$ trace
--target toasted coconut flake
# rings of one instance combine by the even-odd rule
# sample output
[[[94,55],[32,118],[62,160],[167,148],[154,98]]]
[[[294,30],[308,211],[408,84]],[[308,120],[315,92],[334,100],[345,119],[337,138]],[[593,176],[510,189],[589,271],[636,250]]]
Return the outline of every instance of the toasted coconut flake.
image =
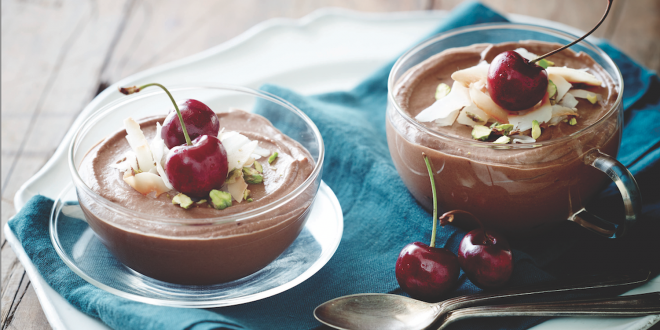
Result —
[[[486,79],[488,74],[489,64],[485,62],[480,62],[478,65],[468,68],[454,72],[450,77],[454,80],[460,82],[466,87],[475,82]],[[452,91],[454,88],[452,86]]]
[[[254,151],[254,155],[255,154],[259,156],[266,157],[270,155],[271,153],[269,150],[261,147],[257,146]],[[259,159],[255,157],[253,157],[256,159]]]
[[[146,172],[150,170],[155,166],[151,151],[147,141],[138,123],[130,117],[124,119],[124,123],[127,134],[126,138],[136,155],[139,169]]]
[[[470,126],[479,125],[485,125],[491,117],[487,113],[482,110],[473,104],[471,104],[463,108],[460,113],[456,121],[461,124]]]
[[[458,115],[460,109],[471,104],[469,94],[468,96],[467,88],[460,83],[455,81],[449,94],[445,97],[439,100],[437,100],[430,106],[418,114],[415,118],[421,122],[428,122],[435,121],[438,125],[447,126],[452,124]]]
[[[514,130],[522,132],[532,128],[534,119],[540,124],[547,122],[552,118],[552,107],[547,93],[546,93],[541,103],[537,105],[533,108],[528,110],[524,110],[519,112],[515,115],[509,115],[509,123],[514,124]]]
[[[509,123],[509,116],[506,110],[505,110],[499,106],[492,100],[490,96],[486,94],[473,85],[469,89],[469,94],[472,101],[476,106],[485,112],[491,117],[501,123]]]
[[[156,197],[171,190],[164,184],[162,178],[155,174],[148,172],[143,172],[133,175],[132,171],[126,171],[123,176],[123,180],[137,191],[144,195],[148,195],[154,192]]]
[[[157,130],[154,138],[151,143],[151,149],[153,158],[156,165],[155,169],[162,179],[164,184],[170,189],[173,189],[163,165],[164,156],[170,151],[165,145],[164,141],[161,134],[162,132],[162,128],[161,124],[157,121],[156,126]]]
[[[230,184],[227,184],[227,190],[238,203],[241,203],[243,199],[244,193],[244,192],[248,187],[248,186],[243,177],[244,176],[238,176],[234,182]]]
[[[545,70],[550,74],[557,75],[561,76],[571,84],[581,83],[593,86],[601,86],[602,82],[592,75],[584,70],[575,69],[564,67],[549,67]]]
[[[552,106],[552,115],[553,119],[555,117],[571,115],[577,115],[577,111],[578,110],[565,107],[559,104],[557,104]]]
[[[551,79],[557,88],[557,95],[555,99],[556,100],[561,100],[565,95],[572,87],[572,85],[565,79],[560,75],[554,74],[549,74],[548,76],[550,81]]]
[[[536,139],[532,138],[531,136],[523,135],[515,135],[513,136],[512,137],[512,143],[532,143],[536,142]]]
[[[132,151],[127,151],[124,156],[123,160],[122,160],[115,164],[113,164],[109,165],[113,168],[117,169],[122,172],[124,172],[128,171],[132,169],[136,171],[140,168],[138,168],[137,159],[135,153]]]

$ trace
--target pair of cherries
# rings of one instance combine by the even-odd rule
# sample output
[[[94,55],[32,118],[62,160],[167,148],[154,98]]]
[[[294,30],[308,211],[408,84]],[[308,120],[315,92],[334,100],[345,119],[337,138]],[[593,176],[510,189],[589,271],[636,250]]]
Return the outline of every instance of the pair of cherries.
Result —
[[[163,89],[171,99],[175,109],[168,114],[163,124],[161,134],[165,144],[170,150],[167,156],[165,168],[170,182],[175,189],[191,197],[203,198],[208,196],[209,192],[214,189],[218,189],[224,184],[228,171],[227,152],[217,137],[220,125],[216,113],[202,102],[192,99],[187,100],[178,106],[169,92],[164,86],[153,82],[139,87],[119,88],[120,92],[127,95],[138,92],[143,89],[150,86],[157,86]]]
[[[512,274],[513,262],[511,250],[507,241],[503,236],[491,230],[486,230],[480,220],[470,213],[465,211],[459,210],[450,211],[437,218],[437,201],[433,173],[428,157],[423,154],[429,174],[432,188],[433,200],[433,228],[430,246],[420,242],[410,243],[404,247],[400,253],[395,266],[395,275],[401,288],[414,298],[425,300],[437,300],[447,292],[455,287],[461,267],[473,284],[481,288],[494,288],[504,285]],[[480,227],[467,233],[462,240],[459,247],[457,256],[448,249],[435,247],[435,239],[438,219],[443,226],[454,220],[454,216],[459,213],[470,215],[476,220]]]

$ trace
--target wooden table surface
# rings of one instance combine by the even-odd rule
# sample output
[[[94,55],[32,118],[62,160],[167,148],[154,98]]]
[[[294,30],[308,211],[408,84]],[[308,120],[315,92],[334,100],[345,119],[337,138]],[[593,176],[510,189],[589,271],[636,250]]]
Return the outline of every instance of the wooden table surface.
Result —
[[[451,9],[461,0],[216,0],[99,0],[93,1],[71,0],[2,0],[2,99],[1,218],[3,226],[15,213],[13,198],[19,187],[38,171],[51,156],[77,115],[94,96],[110,84],[131,74],[205,50],[238,35],[257,23],[273,17],[300,18],[321,7],[338,7],[371,12]],[[610,16],[594,35],[606,38],[639,62],[656,71],[660,70],[660,0],[616,0]],[[46,329],[50,328],[25,271],[3,236],[1,261],[2,305],[1,329]],[[485,0],[486,4],[503,13],[516,13],[553,20],[588,31],[599,20],[606,0]]]

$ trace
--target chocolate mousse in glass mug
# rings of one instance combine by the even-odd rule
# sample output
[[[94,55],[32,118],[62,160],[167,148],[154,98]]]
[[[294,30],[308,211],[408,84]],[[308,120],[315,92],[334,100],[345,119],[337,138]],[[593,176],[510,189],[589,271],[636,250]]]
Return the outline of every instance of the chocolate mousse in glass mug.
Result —
[[[641,209],[641,198],[637,184],[628,170],[616,160],[620,142],[623,117],[622,99],[623,91],[623,80],[620,72],[610,57],[600,49],[587,41],[582,41],[569,49],[578,52],[584,52],[597,63],[568,63],[568,67],[579,69],[588,65],[605,84],[599,89],[605,92],[601,107],[592,107],[590,111],[602,111],[598,117],[593,117],[592,123],[573,126],[564,123],[533,143],[498,144],[473,140],[470,136],[471,126],[459,127],[457,123],[447,129],[416,121],[413,117],[434,102],[435,87],[455,71],[476,65],[482,58],[488,62],[501,51],[523,47],[540,55],[578,38],[558,30],[530,25],[501,23],[478,25],[451,30],[427,40],[406,53],[396,62],[390,73],[388,84],[388,102],[386,126],[389,150],[397,170],[407,187],[420,204],[428,210],[432,209],[432,191],[422,152],[428,155],[433,167],[439,206],[444,211],[459,209],[471,212],[481,219],[485,225],[511,237],[540,233],[568,219],[604,236],[612,238],[619,237],[636,221]],[[623,198],[626,219],[613,222],[604,220],[585,210],[584,206],[610,182],[615,182]],[[438,66],[437,54],[449,49],[461,50]],[[560,66],[567,65],[563,59],[565,50],[548,58]],[[485,51],[485,43],[493,44],[510,43],[509,46],[496,46],[497,51]],[[470,228],[475,225],[470,219],[460,218],[457,225]],[[429,95],[427,100],[420,102],[415,98],[422,94]],[[472,52],[463,52],[460,47],[477,48]],[[535,41],[526,45],[521,40]]]

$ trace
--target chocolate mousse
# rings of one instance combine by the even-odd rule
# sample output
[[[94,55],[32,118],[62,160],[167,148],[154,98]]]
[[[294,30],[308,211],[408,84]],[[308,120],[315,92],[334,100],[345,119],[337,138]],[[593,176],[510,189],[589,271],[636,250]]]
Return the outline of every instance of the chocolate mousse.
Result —
[[[315,164],[309,152],[297,142],[281,133],[265,117],[239,110],[232,110],[218,115],[221,127],[242,134],[272,154],[278,152],[277,158],[270,165],[267,157],[260,159],[263,173],[263,183],[248,185],[250,200],[232,201],[232,205],[221,210],[216,209],[206,202],[197,200],[188,210],[173,204],[174,190],[156,196],[140,194],[123,180],[124,173],[112,167],[130,149],[125,130],[121,130],[103,140],[87,153],[79,168],[80,177],[102,200],[78,192],[81,207],[86,215],[90,226],[117,259],[137,272],[162,281],[184,284],[209,284],[226,282],[246,276],[264,267],[282,253],[297,237],[305,222],[316,191],[316,185],[311,185],[290,200],[282,201],[300,187],[313,171]],[[164,117],[146,118],[139,123],[148,141],[156,135],[156,123],[164,121]]]
[[[566,67],[586,71],[602,82],[602,87],[573,84],[573,88],[585,89],[600,96],[597,102],[581,98],[577,99],[575,120],[542,125],[542,134],[530,143],[502,145],[493,144],[493,137],[487,142],[475,141],[472,135],[473,127],[455,121],[449,124],[432,121],[416,121],[415,117],[436,102],[435,94],[440,82],[452,87],[452,73],[475,66],[484,61],[488,63],[501,52],[523,48],[532,53],[543,54],[562,45],[533,41],[522,41],[497,44],[479,44],[445,50],[410,68],[394,84],[391,96],[398,106],[398,110],[390,104],[387,123],[388,146],[395,165],[405,184],[418,201],[428,210],[432,208],[431,189],[421,152],[428,154],[433,166],[438,194],[438,203],[443,210],[462,209],[473,213],[489,227],[512,236],[540,232],[570,217],[581,209],[609,180],[604,174],[587,164],[588,156],[601,152],[616,158],[620,139],[620,125],[619,112],[612,110],[617,104],[619,88],[605,70],[586,54],[565,50],[548,57],[557,68]],[[530,130],[525,127],[509,137],[513,139],[519,134],[530,136]],[[459,219],[459,225],[474,227],[470,219]],[[495,120],[491,119],[485,126],[491,126]]]

